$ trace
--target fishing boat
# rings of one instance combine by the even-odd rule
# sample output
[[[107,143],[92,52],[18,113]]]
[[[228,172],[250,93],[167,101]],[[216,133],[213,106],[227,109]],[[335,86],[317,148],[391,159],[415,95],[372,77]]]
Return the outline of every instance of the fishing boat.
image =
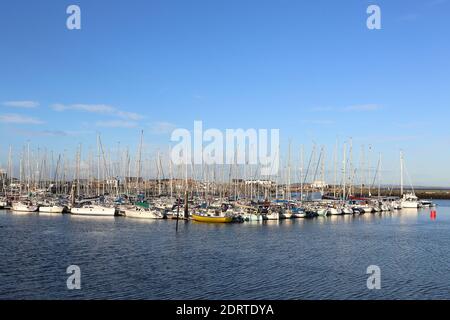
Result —
[[[14,202],[12,205],[12,210],[16,212],[34,212],[38,211],[38,207],[30,202]]]
[[[86,204],[79,207],[74,207],[70,209],[71,214],[76,215],[98,216],[115,216],[116,214],[116,208],[112,207],[107,207],[99,205]]]
[[[192,213],[192,218],[194,221],[208,223],[230,223],[233,221],[233,217],[230,216],[218,215],[217,216],[200,213]]]

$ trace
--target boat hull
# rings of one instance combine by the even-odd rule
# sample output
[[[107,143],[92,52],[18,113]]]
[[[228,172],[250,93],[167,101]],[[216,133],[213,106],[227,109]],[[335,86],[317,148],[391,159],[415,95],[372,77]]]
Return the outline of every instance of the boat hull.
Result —
[[[64,209],[64,207],[56,206],[46,206],[42,207],[39,207],[39,212],[48,213],[59,213],[57,214],[63,213]]]
[[[71,214],[76,215],[97,216],[115,216],[116,211],[115,208],[110,208],[96,207],[94,208],[71,208]]]
[[[419,203],[414,201],[404,201],[401,203],[401,207],[404,208],[413,208],[417,209],[419,207]]]
[[[38,207],[36,206],[32,206],[17,204],[13,204],[12,209],[12,211],[19,212],[34,212],[38,211]]]
[[[125,215],[125,217],[131,218],[142,219],[163,219],[164,217],[158,214],[151,211],[130,210],[129,210],[127,209],[119,211]]]
[[[242,215],[242,216],[245,221],[253,222],[251,221],[262,221],[262,217],[261,215],[253,214],[246,214]]]
[[[231,223],[233,219],[232,217],[220,217],[204,216],[193,214],[192,217],[194,221],[208,223]]]

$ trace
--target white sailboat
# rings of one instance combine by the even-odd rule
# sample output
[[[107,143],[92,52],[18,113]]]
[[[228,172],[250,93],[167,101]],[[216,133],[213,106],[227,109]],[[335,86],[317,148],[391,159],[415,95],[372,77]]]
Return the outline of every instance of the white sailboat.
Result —
[[[63,213],[63,212],[65,208],[64,206],[54,205],[50,205],[46,206],[43,206],[39,207],[39,212],[48,213],[55,213],[59,214]]]
[[[412,192],[405,194],[404,195],[403,185],[404,181],[403,177],[404,167],[405,169],[404,162],[403,152],[401,150],[400,155],[400,159],[401,179],[401,189],[400,194],[401,192],[402,198],[400,204],[401,208],[419,208],[420,204],[417,196],[415,194],[411,184]]]
[[[34,212],[38,211],[38,207],[30,202],[13,202],[12,206],[12,210],[18,212]]]
[[[413,193],[409,193],[407,194],[403,194],[403,197],[401,201],[401,207],[404,208],[419,208],[419,204],[418,197]]]
[[[160,211],[153,209],[144,208],[136,206],[131,206],[133,207],[123,207],[119,208],[119,212],[125,216],[125,217],[143,219],[164,219],[164,216]]]
[[[107,207],[99,205],[86,204],[80,207],[74,207],[70,209],[71,214],[76,215],[98,216],[115,216],[116,212],[116,208],[112,207]]]

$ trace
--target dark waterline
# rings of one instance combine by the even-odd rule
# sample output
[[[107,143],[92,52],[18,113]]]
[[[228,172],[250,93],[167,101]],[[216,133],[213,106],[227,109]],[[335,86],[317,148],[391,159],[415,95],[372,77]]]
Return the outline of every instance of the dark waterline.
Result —
[[[450,201],[439,201],[436,220],[430,219],[430,210],[406,210],[396,213],[368,214],[361,216],[343,216],[279,222],[218,225],[181,222],[176,234],[174,221],[146,221],[123,218],[76,217],[67,215],[18,214],[0,209],[0,299],[283,299],[450,299],[449,253],[450,249]],[[81,269],[82,290],[69,291],[66,286],[68,265],[78,265]],[[382,290],[368,291],[366,270],[371,264],[381,267]]]

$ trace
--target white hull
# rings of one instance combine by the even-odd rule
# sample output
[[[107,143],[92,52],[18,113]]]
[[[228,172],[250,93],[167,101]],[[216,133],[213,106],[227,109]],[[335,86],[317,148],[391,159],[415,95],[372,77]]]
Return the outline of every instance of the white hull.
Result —
[[[349,208],[343,208],[343,213],[346,214],[353,214],[353,209]]]
[[[244,220],[251,222],[256,221],[254,222],[262,221],[263,219],[261,215],[253,214],[243,214],[242,216]]]
[[[375,210],[371,207],[361,207],[361,208],[364,212],[365,213],[371,213]]]
[[[279,220],[279,214],[277,213],[269,213],[271,214],[266,214],[263,219],[266,220]]]
[[[296,213],[293,213],[292,217],[295,218],[304,218],[306,217],[306,213],[304,212],[300,212]]]
[[[328,214],[333,215],[340,215],[342,214],[342,210],[335,208],[329,208],[328,210]]]
[[[164,217],[158,212],[157,212],[142,210],[125,209],[119,211],[125,215],[125,216],[130,218],[145,219],[163,219]]]
[[[7,206],[7,202],[3,201],[0,201],[0,208],[3,208]]]
[[[38,211],[38,207],[36,206],[30,205],[32,206],[21,204],[13,204],[12,206],[12,210],[18,212],[34,212]]]
[[[89,206],[87,207],[75,208],[71,208],[71,214],[76,215],[99,216],[114,216],[116,211],[116,209],[115,208],[111,208],[99,206]]]
[[[281,219],[291,219],[292,217],[292,213],[290,212],[285,212],[284,214],[283,212],[280,216]]]
[[[58,214],[63,212],[64,211],[64,207],[58,206],[46,206],[42,207],[39,207],[39,212],[50,213],[58,213]]]
[[[419,206],[419,203],[415,201],[402,201],[401,203],[401,207],[404,208],[416,208],[416,210]]]

